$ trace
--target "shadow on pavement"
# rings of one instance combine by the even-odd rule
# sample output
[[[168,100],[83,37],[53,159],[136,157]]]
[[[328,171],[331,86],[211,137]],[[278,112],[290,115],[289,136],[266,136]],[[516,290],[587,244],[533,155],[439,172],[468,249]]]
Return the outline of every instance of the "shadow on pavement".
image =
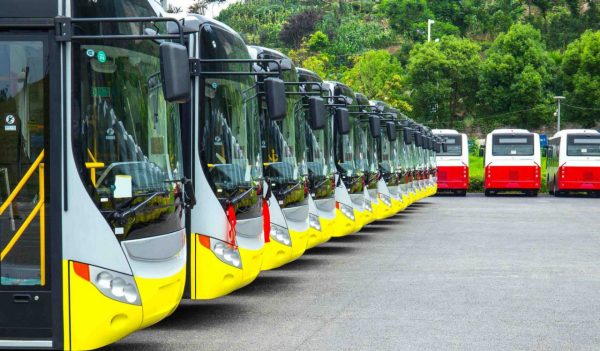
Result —
[[[325,245],[313,248],[304,254],[308,256],[317,255],[343,255],[350,254],[357,251],[358,248],[346,246],[336,246],[329,244],[325,244]],[[330,243],[335,243],[339,238],[332,238],[332,242],[331,240]]]
[[[246,296],[259,297],[263,295],[271,295],[276,293],[280,294],[285,293],[286,290],[293,289],[295,285],[299,283],[300,279],[290,276],[277,276],[271,275],[267,272],[263,272],[256,280],[249,285],[241,289],[234,292],[229,295],[233,297],[238,296]],[[276,270],[272,271],[276,273]]]
[[[283,266],[276,269],[273,271],[290,271],[301,270],[320,269],[330,261],[324,259],[318,258],[307,258],[303,256],[296,260]],[[308,254],[311,250],[306,251],[304,255]]]

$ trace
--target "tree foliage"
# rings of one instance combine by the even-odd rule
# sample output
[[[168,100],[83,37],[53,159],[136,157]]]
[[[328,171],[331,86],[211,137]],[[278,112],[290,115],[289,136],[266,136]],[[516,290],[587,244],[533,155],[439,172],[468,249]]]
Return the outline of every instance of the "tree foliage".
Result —
[[[430,121],[440,126],[445,126],[453,127],[458,121],[471,113],[476,104],[476,93],[478,89],[478,76],[481,63],[479,45],[467,39],[463,39],[448,36],[443,38],[438,42],[431,42],[415,46],[411,54],[407,69],[409,83],[412,88],[411,101],[414,107],[415,115],[419,115],[426,121]]]
[[[565,110],[568,121],[577,122],[586,127],[593,127],[598,123],[600,112],[600,32],[587,31],[580,38],[569,45],[566,51],[562,62],[561,71],[565,90],[565,94],[567,105]],[[569,108],[569,105],[577,106],[580,108]]]
[[[343,81],[356,91],[364,94],[370,98],[384,101],[398,108],[406,113],[410,112],[412,108],[408,102],[404,93],[406,89],[405,87],[402,68],[396,58],[392,57],[386,50],[373,50],[366,53],[355,58],[353,67],[343,74]]]
[[[490,123],[489,116],[500,115],[492,120],[494,125],[516,126],[528,128],[536,128],[549,122],[551,114],[550,105],[552,101],[552,93],[550,89],[555,68],[553,62],[546,51],[539,32],[530,25],[514,24],[507,33],[498,36],[487,53],[487,57],[482,64],[478,97],[481,102],[480,115],[489,119],[482,122]]]

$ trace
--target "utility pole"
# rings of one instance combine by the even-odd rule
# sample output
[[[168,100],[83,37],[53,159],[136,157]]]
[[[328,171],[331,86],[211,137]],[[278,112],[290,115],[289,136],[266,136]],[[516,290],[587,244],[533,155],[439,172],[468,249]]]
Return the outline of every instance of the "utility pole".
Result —
[[[428,29],[427,33],[428,41],[429,43],[431,40],[431,28],[432,24],[436,23],[435,22],[434,20],[428,19]]]
[[[557,131],[558,133],[561,129],[561,100],[565,99],[565,97],[563,96],[556,96],[553,98],[557,100],[558,107],[557,105]]]

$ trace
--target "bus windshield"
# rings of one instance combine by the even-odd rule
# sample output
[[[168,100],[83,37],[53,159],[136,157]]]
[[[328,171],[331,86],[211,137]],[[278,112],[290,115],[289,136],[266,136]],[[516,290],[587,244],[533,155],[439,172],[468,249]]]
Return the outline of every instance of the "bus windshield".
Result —
[[[258,132],[259,120],[258,101],[254,90],[255,82],[251,75],[218,75],[205,78],[202,88],[204,97],[200,127],[202,136],[199,145],[201,157],[208,167],[210,179],[214,185],[216,194],[222,202],[243,194],[247,194],[241,203],[245,207],[251,206],[257,203],[259,194],[251,189],[258,187],[262,178],[262,162],[260,152],[260,137]],[[200,42],[203,48],[201,52],[203,59],[250,59],[247,49],[241,38],[218,26],[205,26],[201,34]],[[218,62],[205,65],[206,71],[248,71],[247,65],[240,63],[226,63]]]
[[[524,134],[520,135],[510,134],[495,134],[492,138],[492,156],[534,156],[534,139],[532,134]]]
[[[74,106],[72,128],[77,165],[87,189],[101,211],[119,234],[119,239],[133,239],[173,232],[181,228],[180,211],[182,210],[180,184],[183,174],[179,106],[165,101],[160,76],[159,44],[151,40],[112,40],[100,38],[74,42],[73,65]],[[112,17],[116,14],[137,17],[156,15],[150,6],[134,0],[96,3],[78,1],[75,12],[80,17]],[[115,24],[104,30],[125,34],[135,34],[135,27],[124,24]],[[82,33],[93,33],[93,25],[83,24],[77,28]],[[117,219],[119,213],[127,213],[130,217]],[[135,208],[133,212],[126,211]]]
[[[437,156],[462,156],[462,135],[440,135],[445,142],[447,146],[447,152],[442,151],[437,153]]]
[[[569,135],[567,138],[567,156],[600,156],[600,135],[580,134],[582,135]]]

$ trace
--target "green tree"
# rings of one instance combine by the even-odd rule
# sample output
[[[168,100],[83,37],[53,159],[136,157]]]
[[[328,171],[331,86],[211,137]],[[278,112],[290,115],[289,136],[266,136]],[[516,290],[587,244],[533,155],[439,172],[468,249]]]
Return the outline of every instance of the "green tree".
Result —
[[[598,125],[600,110],[600,31],[587,31],[580,38],[569,45],[564,55],[561,67],[562,78],[564,83],[566,100],[565,113],[568,120],[579,123],[586,127],[594,127]],[[570,108],[568,105],[578,106],[580,108]]]
[[[411,101],[414,107],[415,117],[422,119],[427,122],[433,122],[442,127],[453,127],[467,116],[472,114],[476,104],[475,96],[478,89],[478,76],[481,63],[480,54],[481,47],[476,43],[468,39],[463,39],[450,36],[445,36],[438,42],[431,42],[417,45],[411,52],[410,58],[407,66],[408,78],[412,90]]]
[[[482,65],[480,77],[480,88],[478,94],[481,116],[486,119],[478,121],[489,128],[500,126],[510,126],[528,128],[538,128],[545,125],[551,120],[552,112],[551,108],[553,75],[555,71],[554,63],[546,51],[539,31],[527,24],[514,24],[507,33],[499,35],[487,52],[487,56]]]
[[[324,33],[320,31],[317,31],[311,35],[307,42],[308,49],[314,52],[318,52],[322,51],[328,47],[330,43],[329,40],[328,36]]]
[[[372,99],[382,100],[404,112],[409,112],[413,109],[408,102],[405,93],[406,89],[404,84],[403,71],[398,61],[385,50],[371,50],[355,58],[353,67],[344,73],[343,80],[349,86],[357,92],[360,92]]]

